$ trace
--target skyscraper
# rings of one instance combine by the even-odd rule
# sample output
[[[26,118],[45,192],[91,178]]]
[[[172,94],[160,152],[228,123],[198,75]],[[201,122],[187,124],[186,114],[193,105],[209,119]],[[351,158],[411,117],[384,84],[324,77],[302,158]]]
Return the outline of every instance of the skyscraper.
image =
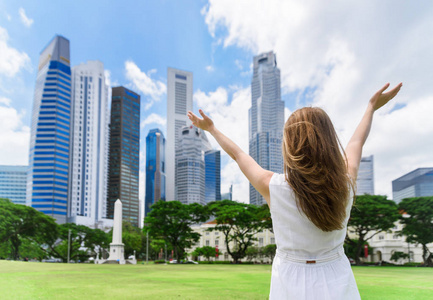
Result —
[[[393,200],[397,203],[401,202],[402,199],[412,197],[416,197],[433,196],[433,168],[418,168],[392,181]]]
[[[158,129],[151,129],[146,138],[146,181],[145,204],[145,217],[149,213],[153,204],[160,200],[165,201],[166,196],[165,193],[166,178],[165,171],[165,139],[163,133]]]
[[[187,112],[193,109],[193,74],[190,72],[169,68],[168,67],[167,74],[167,134],[166,157],[166,199],[169,201],[176,200],[176,193],[175,180],[177,172],[175,157],[179,142],[179,137],[182,127],[186,126],[191,123],[187,117]]]
[[[367,194],[374,195],[374,159],[373,155],[370,156],[361,158],[360,166],[359,167],[357,181],[356,179],[357,190],[356,194],[359,195]]]
[[[279,173],[283,173],[283,162],[281,150],[282,142],[282,133],[284,125],[284,103],[281,99],[280,82],[280,71],[277,67],[276,57],[273,52],[267,52],[254,57],[253,68],[253,76],[251,85],[252,103],[249,113],[249,153],[256,161],[259,165],[268,170]],[[250,185],[250,204],[261,205],[266,203],[263,197]]]
[[[111,112],[110,135],[109,162],[108,198],[107,209],[107,218],[113,219],[114,215],[114,204],[117,199],[122,200],[123,214],[123,219],[129,221],[134,225],[139,226],[139,192],[139,151],[140,129],[140,96],[137,94],[123,87],[112,88],[112,101]]]
[[[107,196],[108,146],[109,135],[108,126],[109,117],[108,110],[108,91],[105,82],[104,67],[102,62],[96,61],[90,61],[72,68],[72,108],[71,131],[70,176],[69,207],[68,217],[70,222],[93,227],[102,221],[107,216]]]
[[[55,218],[58,223],[65,223],[67,219],[67,212],[69,185],[69,154],[71,103],[71,81],[70,58],[69,40],[61,36],[55,36],[40,54],[34,97],[32,116],[29,159],[29,168],[27,184],[27,204],[44,213]]]
[[[176,179],[175,177],[176,192],[175,196],[177,200],[185,204],[198,203],[204,205],[206,204],[205,195],[205,179],[206,181],[205,172],[205,152],[211,150],[210,144],[204,132],[200,129],[192,125],[181,128],[179,142],[176,152]]]
[[[27,172],[28,166],[16,166],[0,165],[0,198],[5,198],[10,200],[16,204],[26,204],[26,194],[27,176]]]
[[[209,150],[205,152],[205,199],[206,203],[217,200],[221,200],[221,156],[219,150]]]

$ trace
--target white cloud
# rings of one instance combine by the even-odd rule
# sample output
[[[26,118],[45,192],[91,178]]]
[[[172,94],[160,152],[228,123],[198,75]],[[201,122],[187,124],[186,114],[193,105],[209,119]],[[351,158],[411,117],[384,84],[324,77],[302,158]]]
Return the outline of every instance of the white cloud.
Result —
[[[229,91],[224,88],[220,87],[213,92],[205,93],[199,90],[194,93],[194,100],[199,108],[203,109],[206,114],[212,119],[221,132],[225,134],[235,142],[248,154],[248,110],[251,105],[251,99],[250,88],[231,87]],[[222,163],[223,167],[221,173],[221,189],[223,193],[228,192],[230,184],[233,184],[233,199],[243,202],[249,203],[249,186],[247,180],[235,163],[220,147],[214,139],[208,134],[209,139],[213,147],[221,150],[222,156]],[[228,101],[230,91],[231,95],[231,102]],[[229,163],[224,165],[224,161]]]
[[[141,129],[143,129],[146,125],[151,124],[157,124],[162,126],[166,126],[166,119],[159,115],[155,113],[151,113],[146,119],[141,122]]]
[[[277,54],[277,60],[281,73],[282,93],[310,93],[306,100],[288,104],[291,109],[304,105],[313,105],[323,107],[331,117],[344,143],[348,141],[362,115],[370,96],[387,81],[394,85],[401,81],[405,84],[394,103],[407,106],[392,112],[393,103],[376,114],[370,139],[367,143],[364,154],[375,154],[376,193],[386,194],[391,197],[391,181],[409,171],[421,166],[433,166],[430,141],[432,134],[425,128],[433,128],[433,124],[425,113],[433,111],[433,87],[430,74],[433,67],[433,40],[427,38],[433,30],[433,6],[426,0],[411,6],[402,1],[391,1],[331,4],[323,1],[291,1],[277,0],[262,2],[238,1],[235,6],[231,0],[211,0],[202,11],[210,33],[215,39],[223,41],[223,47],[238,47],[248,51],[253,55],[272,50]]]
[[[17,110],[10,106],[11,102],[10,99],[1,97],[0,102],[0,164],[11,165],[28,165],[28,157],[30,134],[30,129],[28,126],[24,126],[22,122],[23,114],[18,113]]]
[[[9,38],[7,30],[1,27],[0,28],[0,75],[2,74],[8,77],[13,77],[23,68],[30,69],[30,59],[28,55],[24,52],[20,52],[14,48],[10,47],[7,42]]]
[[[6,19],[9,21],[13,20],[12,19],[12,17],[8,14],[6,12]]]
[[[21,21],[25,26],[30,28],[32,25],[34,21],[34,20],[28,17],[27,16],[25,12],[24,8],[21,7],[19,10],[20,19]]]
[[[207,67],[206,65],[206,71],[211,72],[215,71],[214,70],[214,67],[212,65],[208,65]]]
[[[0,104],[2,104],[7,107],[9,107],[11,103],[11,100],[7,98],[3,97],[0,97]]]
[[[146,98],[147,102],[145,104],[144,109],[148,111],[155,101],[160,101],[162,95],[166,94],[167,89],[166,84],[160,81],[152,79],[151,75],[157,71],[155,70],[150,70],[147,74],[140,69],[133,61],[125,61],[126,78],[131,81],[135,88],[136,88],[147,97]]]

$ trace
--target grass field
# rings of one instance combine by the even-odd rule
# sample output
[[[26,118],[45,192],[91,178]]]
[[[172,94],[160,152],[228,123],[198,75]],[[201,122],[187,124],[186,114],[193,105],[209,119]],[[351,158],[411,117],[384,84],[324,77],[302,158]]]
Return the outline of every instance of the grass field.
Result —
[[[161,299],[268,299],[271,270],[270,265],[119,265],[63,264],[0,261],[0,299]],[[377,267],[353,267],[362,299],[433,299],[433,268]]]

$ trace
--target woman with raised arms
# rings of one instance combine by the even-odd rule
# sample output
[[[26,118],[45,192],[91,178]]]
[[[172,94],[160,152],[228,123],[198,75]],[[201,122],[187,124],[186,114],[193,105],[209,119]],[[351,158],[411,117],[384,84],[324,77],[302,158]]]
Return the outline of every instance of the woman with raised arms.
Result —
[[[373,118],[374,112],[396,96],[402,85],[401,83],[386,93],[389,83],[375,93],[368,103],[364,116],[357,127],[346,148],[343,150],[331,121],[324,110],[314,107],[306,107],[296,110],[288,119],[284,127],[282,151],[284,162],[284,174],[278,174],[264,169],[252,158],[216,128],[213,121],[200,109],[201,118],[188,111],[188,116],[195,126],[209,132],[216,140],[227,154],[236,161],[243,173],[254,187],[265,199],[270,208],[277,249],[276,257],[273,261],[270,294],[269,299],[323,299],[336,300],[361,299],[350,264],[344,253],[343,245],[347,230],[347,225],[355,193],[355,185],[361,158],[363,146],[369,134]]]

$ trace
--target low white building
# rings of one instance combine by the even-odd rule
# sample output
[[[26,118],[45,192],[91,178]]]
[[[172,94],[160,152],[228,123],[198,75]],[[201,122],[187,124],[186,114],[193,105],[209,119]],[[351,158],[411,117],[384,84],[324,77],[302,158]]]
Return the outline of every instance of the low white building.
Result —
[[[225,243],[225,237],[222,231],[213,231],[211,232],[207,230],[216,226],[216,221],[211,221],[209,222],[194,226],[191,228],[196,232],[200,233],[201,236],[199,241],[190,249],[187,251],[190,255],[196,248],[205,246],[218,247],[219,257],[210,260],[217,261],[231,261],[232,259],[230,255],[228,254]],[[270,244],[275,244],[275,240],[274,235],[270,230],[265,230],[256,234],[257,241],[254,242],[254,246],[259,247],[264,247]],[[261,258],[260,261],[269,262],[267,258]],[[229,247],[233,247],[232,242]],[[245,258],[241,260],[245,260]]]
[[[363,260],[370,262],[378,262],[383,261],[401,264],[409,262],[414,262],[419,263],[423,262],[422,253],[422,246],[406,242],[406,236],[400,236],[399,233],[404,226],[397,221],[394,227],[388,232],[381,232],[377,234],[371,239],[367,241],[370,247],[373,248],[373,253],[369,253],[368,258]],[[402,252],[411,256],[406,259],[400,259],[396,262],[390,260],[394,252]],[[349,235],[354,237],[354,232],[349,229]],[[428,245],[429,249],[433,249],[433,243]],[[369,237],[377,232],[371,232]]]

